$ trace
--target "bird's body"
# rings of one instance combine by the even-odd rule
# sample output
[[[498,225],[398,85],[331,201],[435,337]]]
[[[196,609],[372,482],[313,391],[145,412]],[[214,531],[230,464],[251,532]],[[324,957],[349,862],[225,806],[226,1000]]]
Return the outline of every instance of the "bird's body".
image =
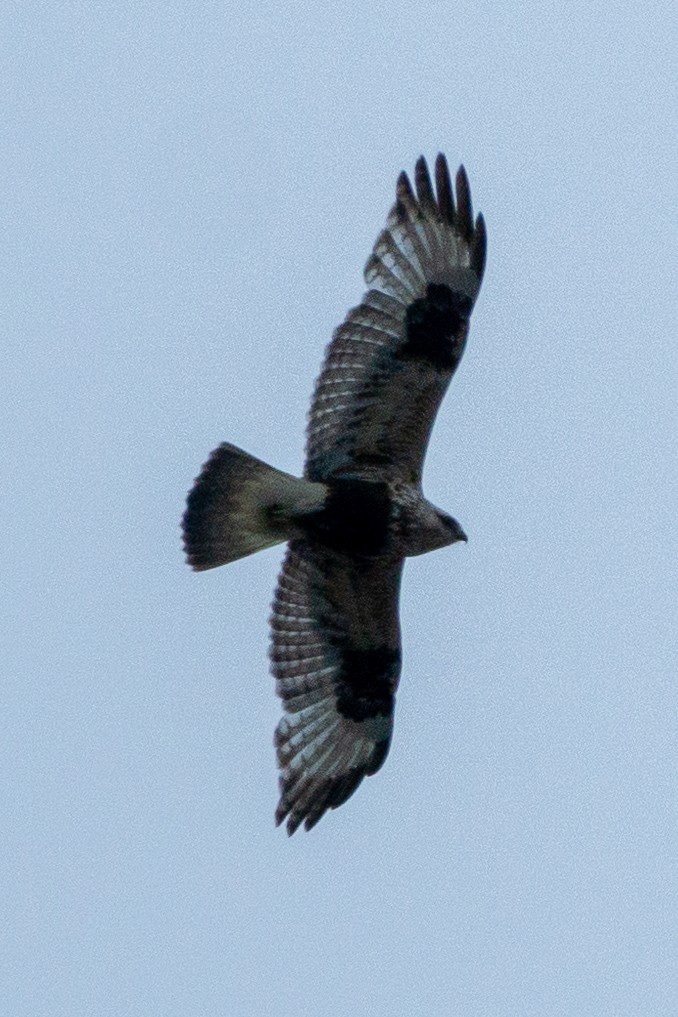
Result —
[[[486,242],[482,216],[473,221],[468,183],[462,168],[457,175],[455,201],[445,158],[437,157],[435,195],[424,159],[415,166],[416,195],[404,173],[398,179],[397,200],[364,271],[370,289],[333,335],[316,388],[309,418],[304,478],[296,478],[272,468],[230,444],[220,445],[212,454],[191,491],[183,521],[184,541],[189,562],[197,570],[209,569],[285,540],[289,544],[273,603],[271,661],[284,711],[275,739],[281,775],[281,797],[276,816],[292,833],[302,822],[310,829],[327,810],[345,802],[363,778],[379,769],[388,753],[401,660],[398,600],[404,559],[466,539],[459,523],[426,500],[421,487],[423,460],[437,410],[464,350],[470,314],[482,280]]]
[[[312,539],[332,551],[360,557],[394,559],[418,555],[441,547],[451,542],[450,535],[455,533],[456,539],[464,539],[463,533],[455,529],[454,523],[424,498],[419,485],[364,478],[339,477],[331,479],[323,486],[326,492],[321,508],[300,513],[294,520],[296,531],[290,529],[290,535]]]

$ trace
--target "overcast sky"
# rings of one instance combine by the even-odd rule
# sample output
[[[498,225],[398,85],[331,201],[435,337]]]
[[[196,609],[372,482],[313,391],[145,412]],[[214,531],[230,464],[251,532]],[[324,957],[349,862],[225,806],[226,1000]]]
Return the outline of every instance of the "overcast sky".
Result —
[[[2,400],[2,704],[0,722],[3,1012],[14,1017],[432,1017],[651,1017],[678,1013],[678,906],[676,568],[678,17],[673,2],[456,3],[83,3],[7,4],[2,15]],[[212,447],[226,439],[293,473],[302,469],[303,431],[312,385],[332,330],[363,293],[362,268],[393,199],[396,174],[440,150],[468,169],[474,200],[488,223],[489,260],[465,358],[438,417],[427,459],[425,493],[460,520],[470,542],[407,563],[402,596],[404,663],[392,750],[383,770],[313,830],[290,839],[272,824],[278,789],[271,735],[279,712],[267,663],[267,621],[281,548],[199,576],[184,565],[178,528],[186,491]]]

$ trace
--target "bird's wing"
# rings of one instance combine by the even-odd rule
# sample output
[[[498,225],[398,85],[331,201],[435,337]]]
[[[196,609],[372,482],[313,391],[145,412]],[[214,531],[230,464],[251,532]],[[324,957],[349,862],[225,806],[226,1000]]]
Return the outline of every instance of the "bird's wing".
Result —
[[[456,201],[444,155],[437,156],[434,191],[424,157],[416,162],[414,191],[405,172],[398,179],[395,205],[365,267],[365,279],[369,287],[360,305],[350,311],[330,343],[312,401],[307,432],[306,476],[315,481],[343,474],[387,477],[415,482],[420,480],[424,456],[437,410],[464,351],[470,314],[481,284],[486,254],[486,233],[481,214],[474,223],[469,186],[463,166],[456,175]]]
[[[386,757],[391,740],[395,694],[401,665],[398,601],[403,562],[352,558],[302,540],[291,541],[281,572],[273,604],[271,653],[272,669],[285,712],[276,731],[275,742],[280,770],[281,795],[275,819],[280,824],[286,817],[288,833],[292,834],[303,821],[309,830],[328,809],[340,806],[357,788],[364,776],[377,772]]]

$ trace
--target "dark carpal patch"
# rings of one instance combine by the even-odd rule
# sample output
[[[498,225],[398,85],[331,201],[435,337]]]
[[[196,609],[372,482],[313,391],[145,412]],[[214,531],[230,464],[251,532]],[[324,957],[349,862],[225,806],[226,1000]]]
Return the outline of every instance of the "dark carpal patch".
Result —
[[[410,304],[406,313],[406,338],[397,355],[402,359],[424,359],[438,370],[447,371],[455,369],[462,353],[473,302],[464,295],[453,291],[444,284],[428,284],[426,295]]]
[[[367,650],[344,647],[341,651],[341,670],[337,678],[337,710],[346,718],[358,722],[379,716],[391,717],[394,709],[394,691],[400,673],[401,655],[400,650],[384,646]]]
[[[307,533],[332,550],[347,554],[373,557],[385,553],[390,531],[391,499],[388,487],[385,483],[354,479],[336,479],[329,482],[329,493],[323,509],[300,516],[295,520]]]

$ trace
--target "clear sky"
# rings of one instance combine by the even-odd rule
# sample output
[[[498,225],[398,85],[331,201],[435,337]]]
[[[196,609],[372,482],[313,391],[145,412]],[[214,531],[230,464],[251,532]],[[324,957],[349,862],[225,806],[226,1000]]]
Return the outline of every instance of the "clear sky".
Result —
[[[678,1013],[678,906],[676,568],[678,18],[674,2],[456,3],[84,3],[5,4],[0,30],[3,90],[1,313],[3,546],[0,824],[2,1012],[11,1017],[335,1017],[589,1017],[651,1017]],[[462,522],[470,542],[408,563],[402,597],[404,665],[392,750],[383,770],[313,831],[290,839],[272,824],[277,792],[272,735],[279,711],[267,665],[267,617],[282,550],[274,549],[209,574],[193,575],[183,562],[178,526],[186,491],[211,448],[226,439],[293,473],[302,468],[303,428],[313,382],[332,330],[363,293],[362,268],[392,200],[397,172],[440,150],[466,167],[489,233],[488,264],[465,358],[439,415],[427,461],[425,492]]]

